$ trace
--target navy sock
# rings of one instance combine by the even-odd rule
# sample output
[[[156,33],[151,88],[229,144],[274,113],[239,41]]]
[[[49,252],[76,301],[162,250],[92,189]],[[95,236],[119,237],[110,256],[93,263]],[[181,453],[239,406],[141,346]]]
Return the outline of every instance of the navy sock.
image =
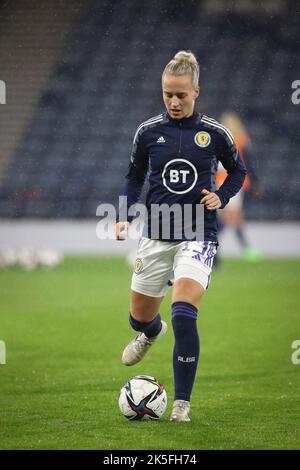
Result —
[[[158,335],[162,327],[160,314],[158,313],[157,315],[152,321],[148,322],[141,322],[133,318],[131,314],[130,313],[129,320],[130,324],[133,329],[137,331],[143,332],[148,338],[150,338]]]
[[[200,342],[197,329],[197,308],[186,302],[175,302],[172,306],[172,322],[175,338],[175,342],[173,354],[174,383],[175,389],[175,395],[174,399],[187,400],[189,402],[195,378],[199,356],[200,348]]]

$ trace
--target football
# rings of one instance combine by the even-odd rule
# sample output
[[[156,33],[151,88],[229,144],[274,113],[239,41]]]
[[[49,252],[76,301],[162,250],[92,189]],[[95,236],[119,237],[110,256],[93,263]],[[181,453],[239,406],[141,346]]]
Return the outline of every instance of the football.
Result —
[[[124,417],[130,420],[140,420],[145,419],[158,420],[164,413],[167,406],[167,395],[164,386],[151,376],[140,375],[134,377],[127,382],[121,389],[119,397],[119,408]]]

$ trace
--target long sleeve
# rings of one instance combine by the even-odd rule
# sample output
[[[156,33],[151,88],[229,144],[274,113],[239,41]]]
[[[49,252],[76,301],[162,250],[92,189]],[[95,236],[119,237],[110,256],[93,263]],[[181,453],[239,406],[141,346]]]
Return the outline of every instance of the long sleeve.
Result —
[[[132,153],[131,156],[127,174],[126,175],[126,182],[124,190],[123,195],[127,197],[127,214],[129,208],[133,205],[139,200],[148,170],[149,158],[148,153],[144,139],[143,133],[137,131],[133,141]],[[124,207],[121,207],[118,219],[124,221],[122,216],[124,211]],[[127,219],[130,223],[133,218],[127,215]]]
[[[223,138],[220,145],[218,157],[228,174],[224,182],[216,192],[220,199],[222,204],[221,208],[224,208],[232,197],[240,190],[243,184],[246,174],[246,169],[233,141],[233,140],[228,142],[228,140]]]

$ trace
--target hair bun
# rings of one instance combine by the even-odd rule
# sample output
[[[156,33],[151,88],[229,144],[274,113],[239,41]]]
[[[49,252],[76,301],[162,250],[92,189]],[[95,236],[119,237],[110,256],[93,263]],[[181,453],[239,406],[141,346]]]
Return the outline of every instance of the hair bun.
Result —
[[[192,52],[188,51],[184,51],[182,50],[178,52],[177,52],[174,57],[174,60],[176,60],[176,62],[180,62],[183,63],[183,62],[197,65],[198,64],[197,60],[195,56]]]
[[[190,74],[192,78],[192,82],[194,87],[199,87],[199,81],[200,67],[195,56],[191,51],[187,51],[181,50],[176,53],[174,57],[165,67],[163,73],[163,77],[166,73],[177,76],[186,74]]]

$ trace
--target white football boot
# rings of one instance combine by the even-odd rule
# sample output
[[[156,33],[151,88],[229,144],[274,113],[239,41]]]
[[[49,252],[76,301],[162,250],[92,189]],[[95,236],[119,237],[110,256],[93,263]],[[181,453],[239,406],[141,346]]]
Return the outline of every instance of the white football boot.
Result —
[[[189,412],[190,410],[190,403],[189,401],[181,400],[175,400],[173,404],[173,407],[170,419],[170,421],[185,422],[190,422]]]
[[[141,333],[132,340],[126,347],[123,352],[122,359],[122,363],[127,366],[133,365],[141,361],[148,350],[154,343],[156,340],[165,334],[167,330],[167,325],[165,321],[161,321],[162,325],[161,330],[157,336],[149,338],[143,333]]]

